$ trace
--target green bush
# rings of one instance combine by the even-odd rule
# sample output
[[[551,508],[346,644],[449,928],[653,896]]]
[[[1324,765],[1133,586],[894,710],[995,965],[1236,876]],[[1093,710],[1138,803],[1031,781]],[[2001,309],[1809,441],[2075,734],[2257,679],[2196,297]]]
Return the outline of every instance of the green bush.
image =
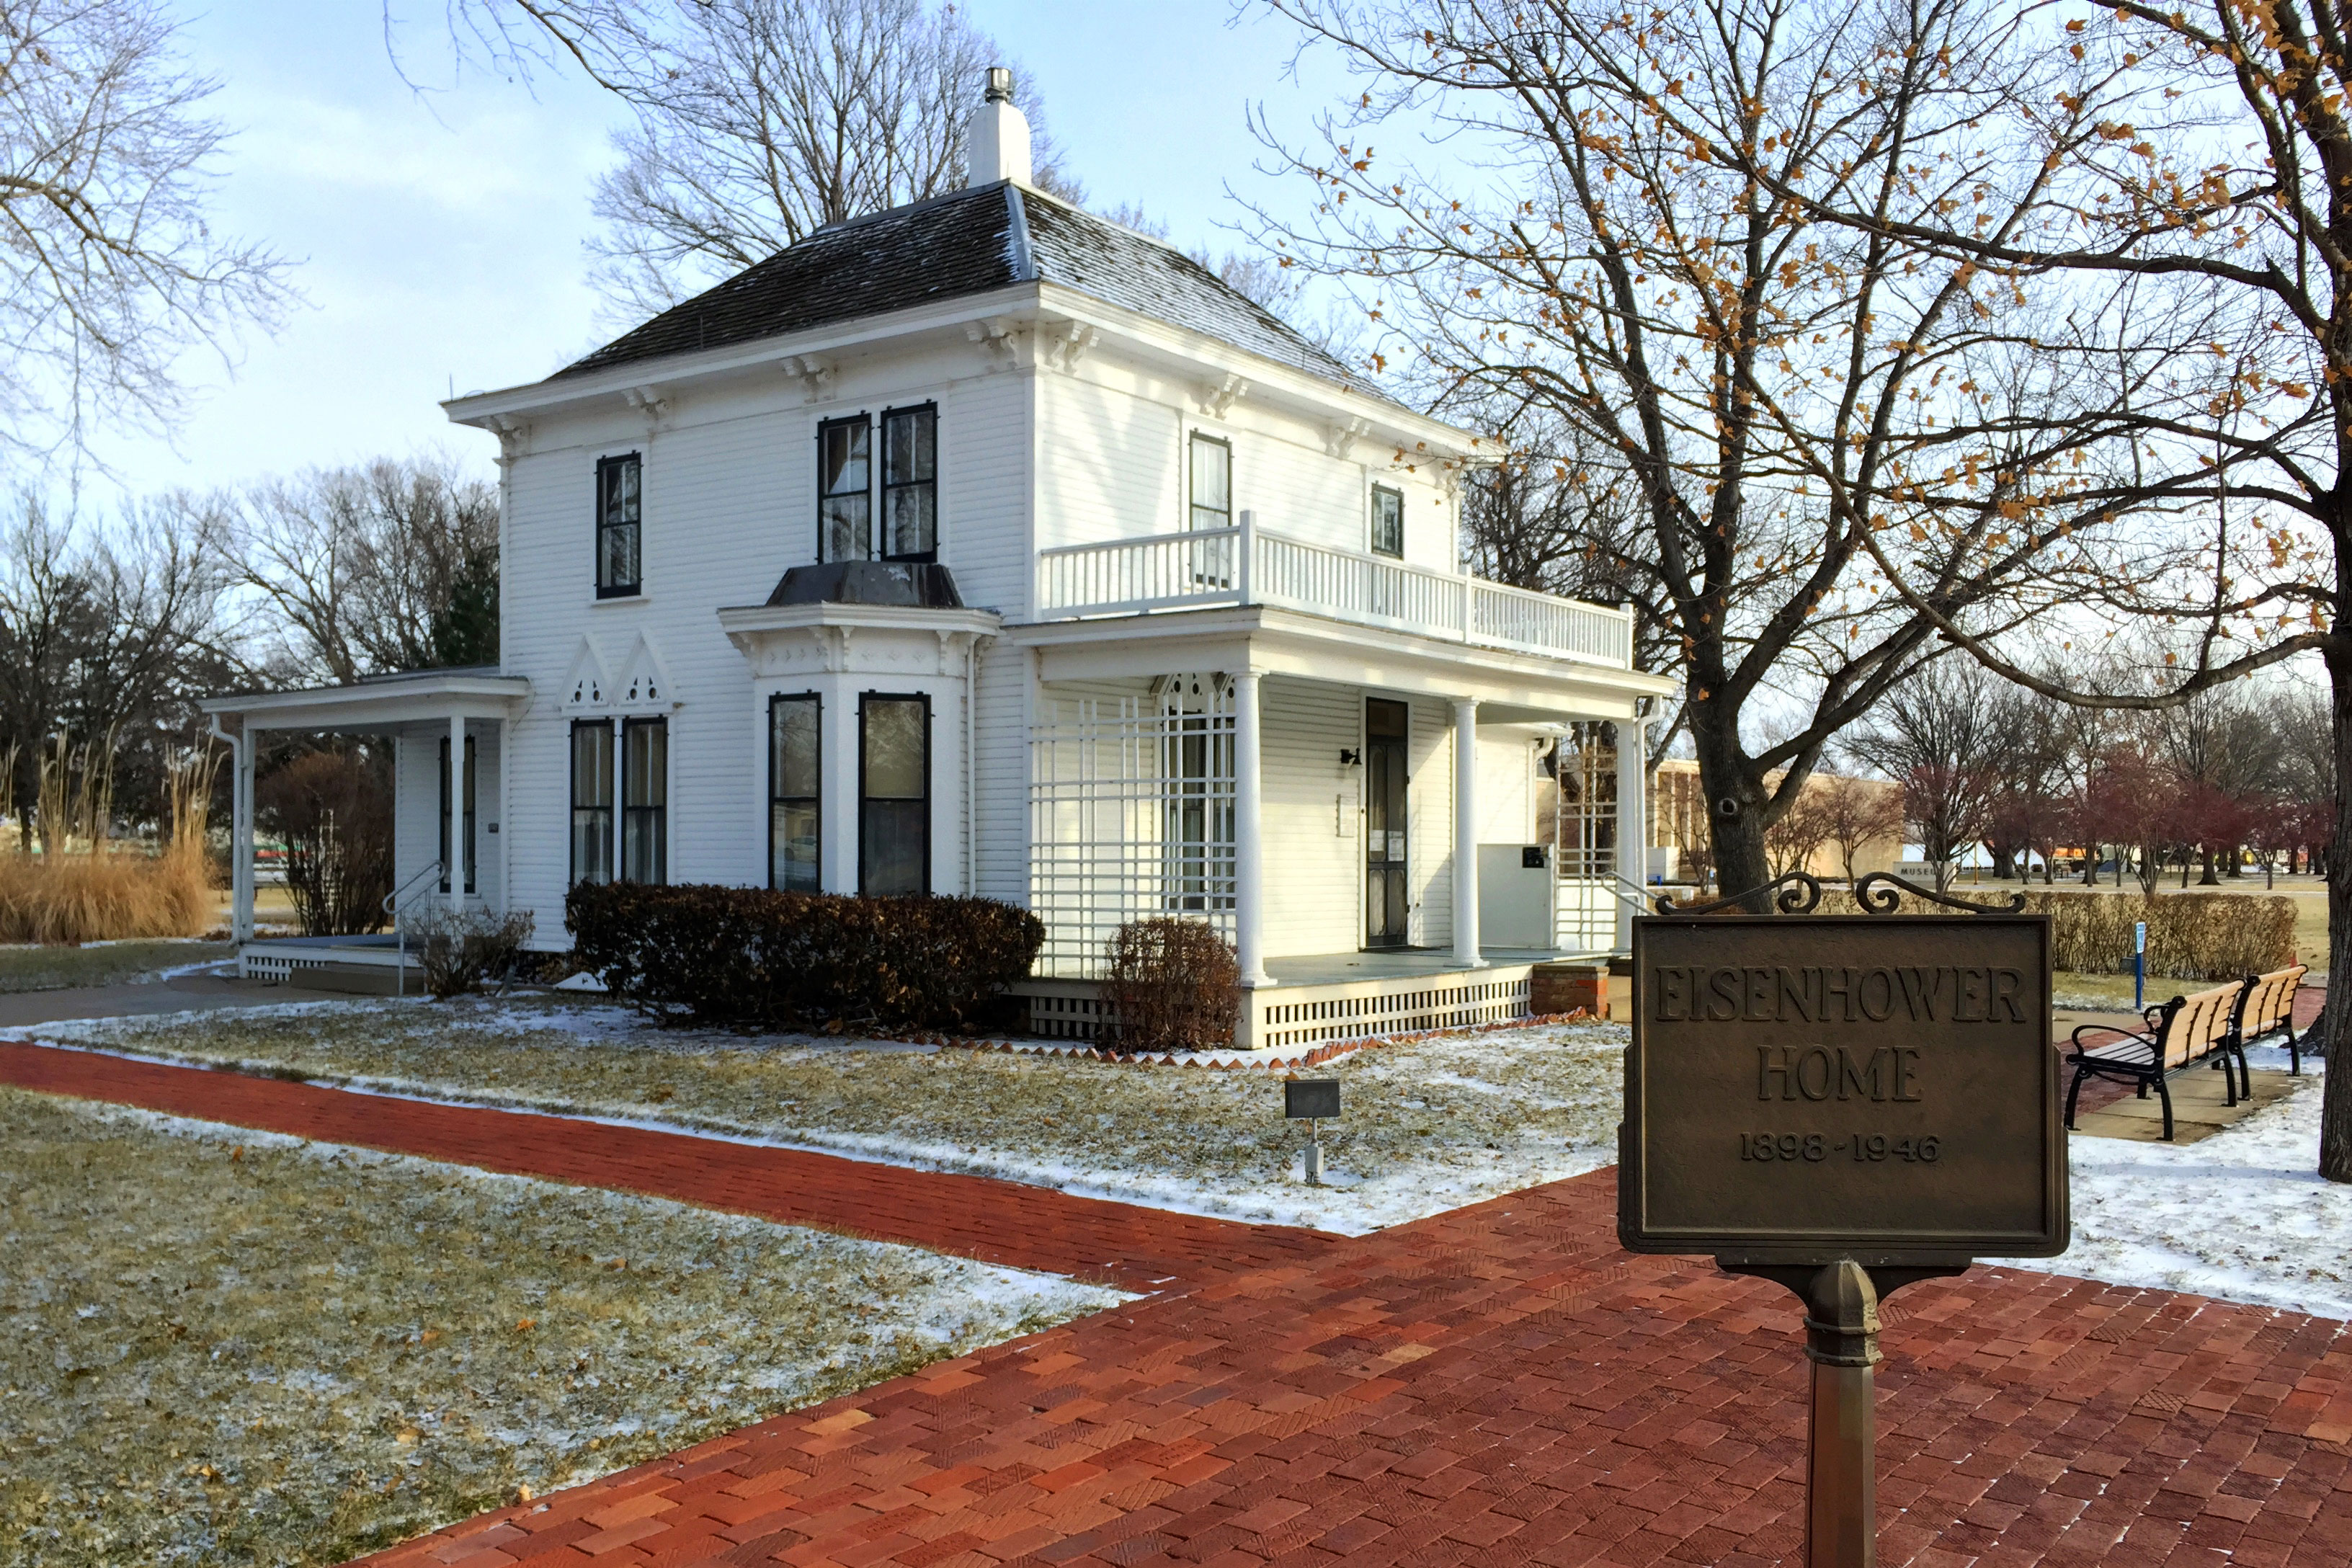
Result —
[[[2283,896],[2223,893],[2177,893],[2148,900],[2131,892],[2031,890],[2027,894],[2027,910],[2052,916],[2052,963],[2056,970],[2089,973],[2126,973],[2132,968],[2135,923],[2147,921],[2147,973],[2175,978],[2221,981],[2285,967],[2294,962],[2294,904]],[[1955,888],[1951,896],[1968,901],[1999,906],[2008,902],[2009,891]],[[1822,898],[1822,913],[1851,913],[1857,910],[1849,893],[1832,892]],[[1935,906],[1906,900],[1903,912],[1931,912]]]
[[[872,899],[698,885],[614,884],[576,886],[565,903],[574,960],[618,997],[654,1016],[735,1027],[801,1027],[855,1023],[893,1027],[961,1028],[979,1022],[1006,989],[1026,976],[1045,937],[1042,924],[1027,911],[991,900],[931,897]]]

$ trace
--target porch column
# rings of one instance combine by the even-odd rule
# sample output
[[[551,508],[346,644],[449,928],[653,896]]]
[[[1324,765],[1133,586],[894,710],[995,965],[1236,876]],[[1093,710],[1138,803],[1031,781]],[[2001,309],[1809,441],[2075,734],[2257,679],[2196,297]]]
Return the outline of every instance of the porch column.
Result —
[[[1477,823],[1475,797],[1476,753],[1476,701],[1473,699],[1454,699],[1452,703],[1454,724],[1454,795],[1453,957],[1465,967],[1478,965],[1481,958],[1478,924]]]
[[[1631,900],[1636,889],[1646,889],[1648,834],[1646,745],[1647,720],[1635,719],[1617,721],[1616,780],[1617,795],[1617,875],[1634,886],[1631,890],[1621,884],[1615,889],[1617,911],[1615,950],[1630,952],[1633,918],[1639,910]]]
[[[466,896],[467,859],[463,793],[466,720],[462,714],[453,714],[450,721],[449,757],[445,782],[450,805],[448,864],[446,869],[449,879],[451,909],[463,909]]]
[[[1264,966],[1263,936],[1263,875],[1260,724],[1260,673],[1254,670],[1234,671],[1234,881],[1235,945],[1240,984],[1246,988],[1271,984]]]
[[[232,939],[240,944],[253,941],[256,932],[255,800],[254,791],[256,736],[250,721],[244,723],[233,742],[232,816]]]

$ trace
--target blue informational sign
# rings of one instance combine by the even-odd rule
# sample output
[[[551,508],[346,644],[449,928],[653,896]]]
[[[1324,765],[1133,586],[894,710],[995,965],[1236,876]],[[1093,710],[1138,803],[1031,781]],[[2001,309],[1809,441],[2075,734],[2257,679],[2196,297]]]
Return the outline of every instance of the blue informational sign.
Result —
[[[2146,950],[2147,926],[2145,921],[2135,924],[2135,1011],[2144,1009],[2145,954]]]

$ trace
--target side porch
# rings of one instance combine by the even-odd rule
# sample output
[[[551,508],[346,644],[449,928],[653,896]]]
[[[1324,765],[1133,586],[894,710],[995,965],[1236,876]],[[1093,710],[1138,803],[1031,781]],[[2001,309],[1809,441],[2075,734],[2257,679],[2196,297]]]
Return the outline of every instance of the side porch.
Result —
[[[1006,628],[1033,658],[1029,902],[1048,932],[1030,993],[1032,1026],[1045,1034],[1088,1039],[1104,1032],[1101,974],[1105,945],[1124,921],[1163,914],[1203,921],[1233,942],[1245,994],[1238,1047],[1262,1048],[1525,1017],[1536,966],[1559,959],[1601,959],[1627,949],[1644,857],[1643,700],[1672,689],[1666,679],[1580,659],[1456,644],[1273,606],[1193,609]]]
[[[239,976],[369,994],[393,994],[405,988],[415,963],[404,944],[404,921],[425,907],[503,910],[511,877],[500,826],[507,816],[511,726],[529,704],[530,682],[484,668],[425,671],[368,679],[349,686],[226,696],[201,702],[214,735],[232,745],[232,938],[237,945]],[[263,935],[256,921],[257,762],[265,737],[270,733],[355,733],[391,742],[394,756],[392,892],[383,902],[384,930],[332,936]]]

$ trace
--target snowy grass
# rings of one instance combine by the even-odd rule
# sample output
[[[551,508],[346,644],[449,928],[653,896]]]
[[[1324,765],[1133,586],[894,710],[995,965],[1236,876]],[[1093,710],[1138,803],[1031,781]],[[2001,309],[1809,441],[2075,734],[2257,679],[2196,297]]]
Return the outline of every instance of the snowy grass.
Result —
[[[340,1003],[43,1027],[37,1036],[175,1060],[230,1065],[378,1090],[671,1125],[931,1169],[974,1173],[1187,1212],[1360,1234],[1613,1163],[1624,1029],[1603,1025],[1545,1026],[1376,1046],[1313,1070],[1342,1080],[1345,1115],[1324,1128],[1328,1186],[1303,1183],[1306,1124],[1283,1121],[1281,1075],[1260,1070],[1222,1071],[957,1049],[766,1039],[656,1029],[617,1006],[561,999],[497,1003],[480,999],[447,1004]]]
[[[2295,1093],[2200,1142],[2171,1145],[2077,1136],[2071,1149],[2074,1245],[2059,1258],[2005,1260],[2004,1265],[2287,1309],[2338,1319],[2352,1318],[2352,1187],[2325,1182],[2315,1173],[2322,1089],[2318,1067],[2306,1056],[2305,1083]],[[2257,1047],[2248,1050],[2250,1067],[2284,1071],[2289,1060],[2284,1048]]]
[[[235,951],[231,944],[194,939],[131,940],[85,944],[78,947],[49,944],[0,944],[0,994],[108,984],[156,978],[167,971],[227,957]]]
[[[573,1188],[0,1089],[0,1546],[2,1565],[327,1563],[459,1520],[516,1494],[587,1479],[966,1350],[1116,1304],[1118,1293],[1056,1279],[612,1193]]]

